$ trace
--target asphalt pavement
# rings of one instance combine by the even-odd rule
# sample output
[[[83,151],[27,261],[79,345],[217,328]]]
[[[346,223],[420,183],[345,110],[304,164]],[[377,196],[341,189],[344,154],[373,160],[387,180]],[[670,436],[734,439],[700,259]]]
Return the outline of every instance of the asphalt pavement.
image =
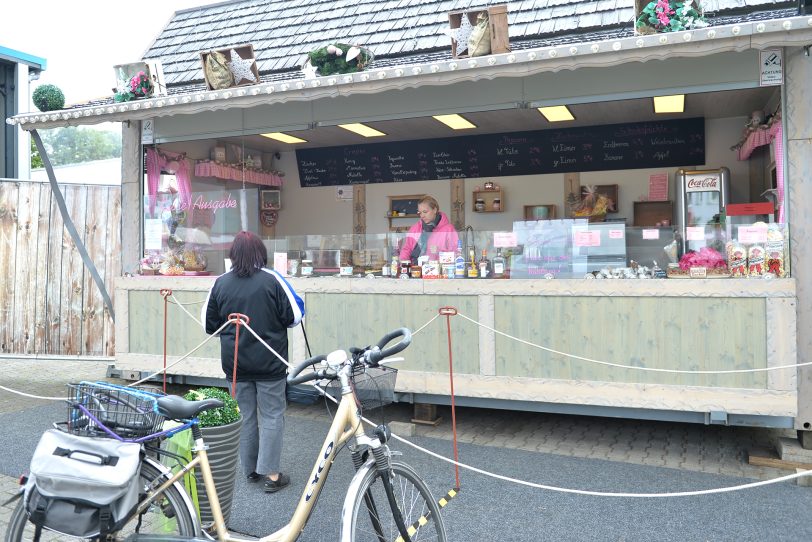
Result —
[[[747,466],[747,449],[767,446],[787,432],[750,428],[737,428],[487,410],[467,408],[457,410],[460,461],[503,476],[556,487],[607,492],[655,493],[693,491],[733,486],[781,476],[791,471]],[[812,489],[788,482],[735,492],[690,497],[644,498],[588,496],[534,488],[464,470],[460,471],[461,490],[443,511],[450,540],[559,541],[605,541],[812,540]],[[230,525],[234,531],[253,536],[266,535],[284,525],[297,502],[330,422],[324,404],[292,408],[288,410],[282,466],[292,479],[291,486],[275,494],[263,494],[262,488],[238,478]],[[15,490],[15,477],[24,471],[41,432],[66,415],[63,402],[18,397],[0,389],[0,490],[3,500]],[[72,380],[104,378],[106,363],[87,361],[0,359],[0,385],[50,397],[64,396],[63,384]],[[347,453],[337,459],[315,511],[300,541],[336,541],[344,494],[353,472]],[[426,480],[437,498],[456,485],[454,467],[397,442],[394,447]],[[445,420],[437,428],[420,426],[412,442],[449,458],[453,455],[448,409],[440,408]],[[407,422],[411,412],[406,404],[388,408],[390,418]],[[6,524],[11,507],[0,508],[0,526]]]

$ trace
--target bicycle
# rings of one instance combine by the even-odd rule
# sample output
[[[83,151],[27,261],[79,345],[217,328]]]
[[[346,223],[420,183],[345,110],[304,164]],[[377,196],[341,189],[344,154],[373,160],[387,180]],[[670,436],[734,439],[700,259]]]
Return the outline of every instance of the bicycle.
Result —
[[[393,395],[395,369],[380,366],[381,361],[404,350],[411,343],[411,332],[404,327],[385,335],[377,345],[350,349],[350,354],[340,350],[310,358],[291,369],[287,379],[290,386],[315,380],[339,383],[341,396],[332,422],[296,508],[288,524],[260,540],[264,542],[295,542],[303,532],[338,452],[347,445],[356,472],[349,485],[342,508],[340,541],[349,542],[408,542],[429,541],[446,542],[445,528],[439,505],[418,473],[406,463],[392,459],[393,453],[386,444],[392,434],[385,424],[377,426],[369,436],[362,427],[362,404],[356,391],[356,382],[365,378],[374,379],[374,371],[386,372],[391,388],[384,390]],[[141,461],[139,503],[107,540],[179,540],[202,536],[222,542],[241,542],[247,540],[231,536],[224,522],[206,450],[196,416],[205,411],[223,405],[219,400],[188,401],[178,396],[156,396],[157,411],[167,419],[183,422],[169,434],[191,427],[194,443],[193,458],[175,473],[148,455]],[[214,518],[213,528],[204,532],[201,528],[192,503],[182,484],[182,477],[195,467],[201,474]],[[33,529],[21,498],[10,519],[5,541],[31,540]],[[148,445],[169,432],[163,431],[136,438],[146,450],[161,451]],[[116,434],[95,416],[90,423],[110,436]],[[399,337],[399,342],[387,348],[388,344]]]

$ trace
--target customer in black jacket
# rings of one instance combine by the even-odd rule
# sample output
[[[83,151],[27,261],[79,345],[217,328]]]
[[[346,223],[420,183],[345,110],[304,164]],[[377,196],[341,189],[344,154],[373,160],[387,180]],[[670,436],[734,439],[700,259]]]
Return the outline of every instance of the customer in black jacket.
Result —
[[[210,335],[219,329],[233,312],[248,315],[250,326],[279,356],[271,352],[245,328],[240,330],[236,378],[236,396],[243,419],[240,444],[240,454],[242,466],[249,481],[256,482],[265,479],[264,491],[275,492],[289,484],[289,476],[280,472],[280,463],[286,403],[286,367],[278,356],[286,360],[288,355],[287,328],[296,326],[304,315],[304,303],[288,283],[278,272],[267,269],[267,251],[261,240],[254,233],[243,231],[236,235],[229,254],[232,264],[231,270],[217,278],[204,304],[202,317],[206,333]],[[220,334],[222,368],[230,384],[234,377],[235,324],[228,324]]]

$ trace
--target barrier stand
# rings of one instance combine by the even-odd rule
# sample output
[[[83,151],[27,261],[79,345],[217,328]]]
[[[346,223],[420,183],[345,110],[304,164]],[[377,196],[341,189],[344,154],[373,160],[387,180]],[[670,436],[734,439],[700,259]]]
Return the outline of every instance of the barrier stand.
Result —
[[[163,393],[166,394],[167,386],[167,331],[168,309],[168,297],[173,295],[172,289],[161,289],[160,293],[164,300],[164,313],[163,346],[163,369],[162,373],[163,377]]]
[[[456,424],[455,399],[453,368],[452,346],[450,322],[450,317],[457,315],[457,309],[453,307],[448,306],[439,308],[440,315],[446,316],[447,326],[449,366],[450,391],[451,407],[453,445],[455,468],[456,489],[458,492],[460,488],[459,465]]]
[[[250,318],[246,315],[239,313],[232,313],[228,315],[228,320],[234,320],[235,330],[235,336],[234,359],[232,379],[232,390],[231,394],[233,398],[236,398],[237,366],[238,364],[238,351],[240,328],[243,323],[247,325],[250,323]]]

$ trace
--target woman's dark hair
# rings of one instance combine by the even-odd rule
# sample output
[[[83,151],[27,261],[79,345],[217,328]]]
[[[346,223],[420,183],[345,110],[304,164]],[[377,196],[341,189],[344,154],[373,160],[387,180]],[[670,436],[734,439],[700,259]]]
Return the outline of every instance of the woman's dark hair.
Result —
[[[232,269],[239,277],[247,277],[251,276],[263,267],[267,265],[267,250],[261,239],[254,233],[246,231],[240,231],[235,237],[229,252],[229,258],[231,259]]]

